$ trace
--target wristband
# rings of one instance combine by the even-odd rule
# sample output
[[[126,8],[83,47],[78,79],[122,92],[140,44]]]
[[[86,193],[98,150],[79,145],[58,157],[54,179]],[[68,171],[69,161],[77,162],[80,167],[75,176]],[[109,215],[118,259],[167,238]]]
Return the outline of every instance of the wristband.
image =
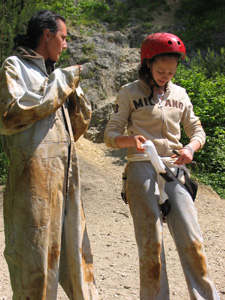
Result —
[[[183,148],[189,150],[193,158],[194,155],[194,152],[193,147],[189,144],[187,145]]]

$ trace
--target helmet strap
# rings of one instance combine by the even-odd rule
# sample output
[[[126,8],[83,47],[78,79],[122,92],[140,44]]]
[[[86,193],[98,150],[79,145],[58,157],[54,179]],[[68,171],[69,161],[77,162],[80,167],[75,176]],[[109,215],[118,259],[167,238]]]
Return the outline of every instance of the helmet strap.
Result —
[[[152,89],[153,92],[153,88],[155,85],[158,89],[160,87],[156,82],[153,77],[152,74],[150,67],[150,66],[147,65],[149,69],[149,72],[147,76],[150,81],[151,79],[154,83],[155,84],[151,87]],[[149,64],[153,65],[152,64],[152,60],[149,60]]]
[[[160,87],[156,82],[152,75],[151,71],[150,74],[152,76],[149,76],[149,79],[153,81],[154,84],[153,85],[151,88],[154,89],[152,88],[156,86],[158,89]]]
[[[152,88],[155,86],[158,88],[160,88],[160,87],[156,82],[153,77],[154,84]]]

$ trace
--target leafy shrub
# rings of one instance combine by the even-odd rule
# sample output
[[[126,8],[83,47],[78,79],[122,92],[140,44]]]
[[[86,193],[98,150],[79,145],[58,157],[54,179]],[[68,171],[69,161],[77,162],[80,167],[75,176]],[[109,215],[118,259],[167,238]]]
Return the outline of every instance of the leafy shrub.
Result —
[[[204,67],[192,66],[191,68],[187,66],[180,66],[175,79],[175,83],[185,88],[194,106],[195,113],[200,119],[206,134],[206,143],[203,149],[195,155],[195,159],[198,163],[197,168],[192,172],[205,183],[212,186],[217,191],[221,197],[225,198],[225,124],[224,120],[225,112],[225,75],[223,74],[215,73],[213,78],[206,78],[207,71]],[[185,145],[189,140],[185,136],[182,141]]]
[[[216,7],[222,7],[220,6],[224,5],[224,0],[213,0],[215,1],[209,0],[201,0],[195,1],[185,0],[181,0],[182,9],[181,9],[183,12],[193,14],[201,17],[204,12],[208,12],[212,10]]]
[[[70,17],[70,18],[74,16],[75,14],[75,10],[74,1],[72,0],[63,0],[59,1],[51,0],[46,1],[42,0],[35,0],[36,8],[36,10],[41,9],[48,9],[62,14],[66,19]],[[27,5],[29,5],[29,1],[25,0],[27,3]]]
[[[8,169],[9,163],[9,161],[6,155],[3,151],[1,142],[1,138],[0,141],[0,183],[1,185],[6,183]]]
[[[208,50],[205,56],[202,56],[202,54],[200,50],[198,50],[197,54],[192,60],[191,64],[192,66],[199,65],[203,68],[205,69],[205,73],[207,77],[207,78],[214,77],[216,74],[225,72],[225,48],[221,48],[219,54],[215,53],[215,51],[208,48]]]
[[[78,3],[76,7],[75,6],[76,13],[75,15],[77,20],[82,23],[83,23],[84,20],[88,21],[88,20],[92,21],[97,20],[99,21],[100,20],[104,21],[107,17],[108,11],[110,10],[109,6],[104,2],[106,1],[101,0],[95,1],[97,0],[81,0],[83,1],[78,1]]]
[[[183,40],[191,42],[192,46],[194,44],[198,48],[207,49],[210,44],[215,48],[217,47],[215,43],[216,37],[215,32],[223,34],[224,30],[225,16],[225,11],[224,0],[213,0],[215,1],[207,0],[200,0],[196,1],[184,0],[180,0],[180,4],[178,9],[176,10],[175,15],[185,26],[182,27],[177,34]],[[220,38],[223,44],[223,37]]]
[[[160,6],[161,5],[166,4],[166,0],[154,0],[150,1],[142,0],[128,0],[128,5],[132,7],[138,8],[139,7],[144,7],[150,9],[148,8],[154,9]]]

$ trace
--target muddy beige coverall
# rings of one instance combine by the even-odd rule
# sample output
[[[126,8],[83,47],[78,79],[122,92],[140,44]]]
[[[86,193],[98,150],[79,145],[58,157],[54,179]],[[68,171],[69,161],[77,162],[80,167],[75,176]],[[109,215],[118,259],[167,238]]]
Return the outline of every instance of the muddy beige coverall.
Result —
[[[94,281],[92,259],[82,206],[80,190],[79,168],[71,123],[73,116],[69,110],[68,98],[78,85],[79,79],[79,66],[74,66],[63,69],[55,69],[49,76],[43,58],[33,52],[20,49],[19,53],[5,60],[0,73],[0,131],[4,148],[10,160],[9,172],[4,197],[4,217],[6,245],[5,254],[10,274],[14,300],[52,300],[57,298],[57,286],[59,281],[69,298],[75,300],[97,300],[98,296]]]

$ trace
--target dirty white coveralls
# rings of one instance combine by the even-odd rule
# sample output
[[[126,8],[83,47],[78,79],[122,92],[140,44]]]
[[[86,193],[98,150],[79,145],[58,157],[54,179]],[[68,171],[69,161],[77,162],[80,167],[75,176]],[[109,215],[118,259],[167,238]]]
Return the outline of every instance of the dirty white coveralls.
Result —
[[[69,298],[75,300],[97,300],[98,296],[93,275],[93,264],[81,201],[80,189],[79,168],[71,124],[72,115],[69,116],[68,101],[68,96],[73,93],[79,82],[79,66],[74,66],[63,69],[56,69],[49,75],[42,57],[32,51],[27,52],[21,49],[19,54],[6,59],[0,72],[0,132],[5,150],[10,160],[9,173],[4,196],[5,256],[9,269],[14,300],[52,300],[57,298],[57,286],[59,281]]]
[[[141,79],[122,87],[118,95],[115,105],[115,111],[111,116],[106,128],[104,140],[108,147],[117,148],[116,137],[122,135],[126,128],[128,136],[141,135],[153,142],[159,155],[163,158],[172,156],[172,149],[178,150],[184,147],[180,142],[180,123],[182,123],[186,133],[191,140],[198,140],[203,147],[205,140],[205,133],[198,118],[194,115],[192,105],[184,89],[168,81],[166,92],[162,97],[154,96],[153,98],[149,97],[151,93],[149,86]],[[131,147],[128,151],[126,194],[133,220],[139,255],[140,281],[140,300],[169,300],[169,291],[163,242],[163,223],[159,203],[159,195],[156,191],[157,181],[157,173],[146,154],[141,154],[136,149]],[[219,298],[214,285],[210,278],[206,256],[203,247],[203,240],[197,218],[197,213],[192,198],[186,189],[176,177],[172,175],[174,181],[165,183],[165,191],[169,198],[171,209],[166,219],[170,232],[174,240],[184,272],[191,300],[214,300]]]

